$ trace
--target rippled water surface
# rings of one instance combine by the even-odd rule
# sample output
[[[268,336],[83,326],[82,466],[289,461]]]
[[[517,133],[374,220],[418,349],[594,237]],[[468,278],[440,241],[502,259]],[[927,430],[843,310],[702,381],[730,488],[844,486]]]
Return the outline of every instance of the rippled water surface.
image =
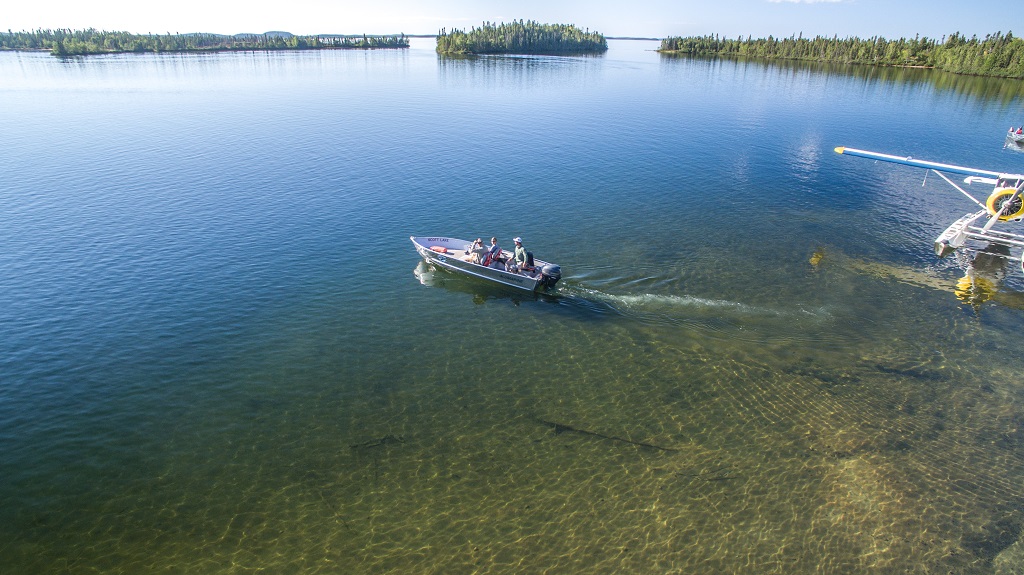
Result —
[[[1007,125],[1021,123],[1021,83],[902,71],[662,58],[653,42],[613,41],[606,56],[438,59],[429,40],[416,40],[410,50],[111,56],[62,61],[45,54],[0,53],[0,427],[0,564],[4,573],[1019,573],[1024,567],[1024,365],[1020,350],[1024,283],[1013,269],[990,299],[963,304],[952,289],[964,272],[931,253],[932,238],[973,206],[944,183],[923,171],[836,155],[839,144],[1002,171],[1024,171],[1024,155],[1001,148]],[[425,267],[407,237],[427,235],[522,237],[537,256],[562,264],[564,279],[552,296],[524,296]]]

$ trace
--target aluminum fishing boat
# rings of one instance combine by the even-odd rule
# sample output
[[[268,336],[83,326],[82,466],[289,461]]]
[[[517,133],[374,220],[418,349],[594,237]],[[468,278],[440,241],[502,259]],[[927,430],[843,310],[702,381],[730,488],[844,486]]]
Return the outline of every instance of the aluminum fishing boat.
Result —
[[[428,263],[459,273],[528,291],[548,290],[554,287],[561,277],[560,266],[534,258],[532,269],[520,270],[510,269],[506,264],[507,254],[485,264],[474,261],[472,251],[474,242],[456,238],[431,236],[409,236],[420,256]]]

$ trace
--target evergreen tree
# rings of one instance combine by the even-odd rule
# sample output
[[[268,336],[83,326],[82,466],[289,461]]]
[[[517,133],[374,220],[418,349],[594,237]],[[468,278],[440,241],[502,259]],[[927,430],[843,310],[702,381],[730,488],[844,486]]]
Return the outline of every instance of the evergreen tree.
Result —
[[[772,37],[755,39],[751,37],[732,40],[721,39],[717,36],[669,37],[662,40],[659,51],[666,54],[736,56],[743,56],[772,59],[786,59],[846,64],[868,64],[880,66],[917,66],[934,68],[954,73],[1013,78],[1024,78],[1024,41],[1010,33],[1004,35],[1000,32],[988,35],[982,41],[974,37],[968,39],[957,32],[940,41],[917,36],[912,39],[887,40],[877,36],[864,40],[856,37],[839,39],[836,35],[831,38],[819,36],[809,39],[801,36],[779,39]]]

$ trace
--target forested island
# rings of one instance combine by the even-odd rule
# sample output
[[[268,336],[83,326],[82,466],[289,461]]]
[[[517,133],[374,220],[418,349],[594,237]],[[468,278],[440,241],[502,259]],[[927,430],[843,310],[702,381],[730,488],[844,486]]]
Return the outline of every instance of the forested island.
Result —
[[[876,37],[866,39],[817,36],[811,39],[800,36],[785,38],[747,38],[727,39],[716,36],[670,37],[662,40],[659,52],[666,54],[740,56],[774,59],[786,59],[834,63],[933,68],[952,73],[1024,79],[1024,39],[997,32],[980,40],[975,36],[969,38],[957,33],[938,41],[926,37],[892,40]]]
[[[940,40],[925,37],[891,40],[876,36],[867,39],[816,36],[808,39],[802,36],[730,39],[716,35],[664,38],[658,52],[668,55],[706,56],[732,56],[895,67],[925,67],[958,74],[1024,79],[1024,39],[997,32],[980,39],[955,33]],[[0,50],[45,50],[58,57],[81,55],[117,53],[338,49],[392,49],[409,47],[409,35],[295,35],[285,32],[227,35],[203,33],[179,34],[135,34],[127,32],[90,30],[58,29],[0,33]],[[607,40],[602,34],[563,24],[547,24],[521,20],[503,24],[485,23],[468,31],[442,29],[436,38],[436,52],[443,55],[500,54],[598,54],[608,51]]]
[[[581,30],[573,25],[555,24],[540,24],[534,21],[520,21],[498,24],[484,22],[480,28],[473,28],[468,32],[461,30],[441,30],[437,37],[436,51],[440,54],[449,55],[478,54],[543,54],[550,55],[573,54],[593,54],[606,52],[608,47],[606,38],[600,33]]]
[[[350,49],[378,49],[409,48],[409,40],[404,34],[381,36],[353,35],[323,35],[301,36],[283,32],[269,32],[262,34],[249,34],[227,35],[199,33],[189,34],[141,35],[124,32],[98,31],[92,28],[84,30],[58,29],[0,33],[0,50],[47,50],[55,56],[65,56],[118,53],[165,52],[204,52],[260,50]]]

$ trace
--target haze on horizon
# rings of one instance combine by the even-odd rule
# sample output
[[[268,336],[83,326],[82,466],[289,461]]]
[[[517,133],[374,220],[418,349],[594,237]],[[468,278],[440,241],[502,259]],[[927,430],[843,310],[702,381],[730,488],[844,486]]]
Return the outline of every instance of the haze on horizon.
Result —
[[[75,0],[53,0],[49,2],[17,2],[6,7],[0,15],[0,30],[14,31],[63,28],[162,34],[200,32],[228,34],[284,31],[299,34],[435,34],[442,28],[467,29],[485,22],[507,22],[521,19],[549,23],[571,24],[609,36],[652,37],[683,36],[717,34],[724,37],[815,36],[910,38],[918,35],[938,39],[955,32],[982,37],[989,33],[1012,31],[1012,23],[1020,21],[1020,0],[775,0],[720,0],[714,3],[696,0],[640,0],[633,2],[613,2],[606,0],[526,0],[515,2],[492,0],[392,0],[386,4],[336,0],[294,0],[288,3],[259,0],[244,4],[222,0],[181,0],[172,3],[142,4],[125,0],[99,0],[94,4]]]

